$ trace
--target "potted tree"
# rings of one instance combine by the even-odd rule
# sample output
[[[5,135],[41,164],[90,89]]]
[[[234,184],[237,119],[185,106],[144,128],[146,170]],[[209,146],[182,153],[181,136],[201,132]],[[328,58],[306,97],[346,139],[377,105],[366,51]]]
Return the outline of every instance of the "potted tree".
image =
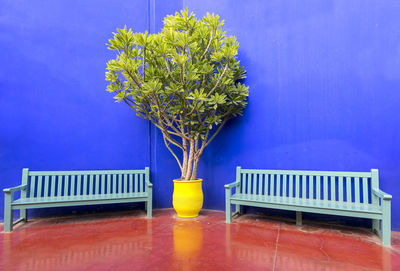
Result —
[[[243,110],[247,106],[248,87],[238,81],[245,78],[245,71],[237,59],[238,43],[234,36],[228,36],[221,29],[224,23],[218,15],[208,14],[200,20],[186,10],[164,17],[164,27],[159,34],[134,33],[126,28],[118,29],[113,38],[109,40],[108,48],[116,52],[116,58],[111,60],[107,64],[106,80],[110,82],[106,90],[115,94],[116,102],[123,102],[133,109],[139,117],[148,120],[160,129],[166,146],[176,160],[182,175],[174,181],[173,205],[179,217],[196,217],[203,205],[203,195],[201,185],[202,179],[196,178],[199,160],[204,150],[217,135],[229,119],[242,114]]]

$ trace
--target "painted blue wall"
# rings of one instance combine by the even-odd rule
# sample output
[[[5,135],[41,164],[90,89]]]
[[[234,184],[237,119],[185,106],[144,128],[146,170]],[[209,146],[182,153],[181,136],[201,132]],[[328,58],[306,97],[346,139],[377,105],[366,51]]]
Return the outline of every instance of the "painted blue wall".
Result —
[[[257,168],[366,171],[377,167],[380,171],[382,189],[394,196],[392,208],[394,230],[400,230],[400,190],[397,183],[400,178],[400,142],[399,138],[400,72],[400,6],[396,0],[383,1],[344,0],[320,1],[267,1],[209,0],[159,1],[145,0],[114,3],[90,1],[84,5],[65,1],[40,5],[22,1],[25,5],[9,1],[1,11],[0,26],[5,34],[1,44],[8,66],[2,66],[0,75],[2,132],[1,137],[1,176],[2,186],[18,184],[22,166],[37,169],[125,168],[142,167],[151,160],[155,207],[171,207],[172,180],[180,175],[178,166],[165,147],[159,132],[153,126],[147,135],[147,123],[134,116],[124,105],[113,104],[111,97],[104,92],[104,64],[113,54],[105,49],[104,44],[116,27],[126,24],[138,31],[158,32],[162,26],[162,18],[186,6],[200,18],[208,11],[216,13],[226,20],[225,30],[240,41],[239,58],[249,73],[245,84],[250,86],[249,105],[243,117],[231,121],[205,152],[199,168],[199,176],[204,178],[205,208],[224,210],[224,184],[234,180],[236,166]],[[147,141],[148,134],[152,138],[150,146]],[[146,150],[147,145],[150,149],[150,156]]]
[[[0,76],[0,175],[1,189],[17,185],[21,182],[22,168],[27,167],[33,170],[111,169],[122,169],[143,168],[149,164],[149,146],[148,122],[136,117],[133,111],[121,104],[114,103],[112,95],[105,91],[107,83],[104,78],[106,63],[115,54],[107,49],[105,44],[117,27],[127,26],[141,32],[148,29],[148,1],[101,1],[97,0],[83,1],[64,0],[60,1],[13,1],[2,1],[0,12],[0,52],[1,57]],[[71,209],[30,210],[30,215],[45,215],[52,212],[70,213]],[[0,193],[0,217],[3,218],[3,193]]]

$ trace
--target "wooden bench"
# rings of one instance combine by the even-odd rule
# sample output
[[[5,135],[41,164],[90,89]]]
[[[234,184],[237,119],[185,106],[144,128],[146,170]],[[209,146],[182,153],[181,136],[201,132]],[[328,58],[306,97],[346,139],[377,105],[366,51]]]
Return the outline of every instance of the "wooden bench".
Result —
[[[236,205],[236,213],[240,213],[240,205],[296,211],[296,225],[302,225],[302,212],[316,213],[334,215],[365,218],[372,219],[372,230],[380,236],[384,245],[390,245],[391,239],[391,202],[392,196],[379,190],[379,178],[377,169],[373,169],[369,172],[351,172],[274,170],[242,169],[237,166],[236,182],[225,185],[226,191],[226,222],[230,224],[232,216],[231,203]],[[235,187],[235,194],[231,193]]]
[[[152,213],[152,185],[149,180],[149,168],[147,167],[143,170],[109,170],[87,171],[29,171],[29,169],[23,169],[22,176],[22,184],[16,187],[4,189],[5,196],[4,215],[4,231],[8,232],[12,231],[13,225],[21,221],[27,221],[27,209],[34,208],[43,208],[72,206],[121,203],[134,202],[145,202],[145,207],[147,211],[147,217],[151,219]],[[20,209],[20,218],[13,224],[13,210]],[[14,192],[21,191],[20,199],[14,199]]]

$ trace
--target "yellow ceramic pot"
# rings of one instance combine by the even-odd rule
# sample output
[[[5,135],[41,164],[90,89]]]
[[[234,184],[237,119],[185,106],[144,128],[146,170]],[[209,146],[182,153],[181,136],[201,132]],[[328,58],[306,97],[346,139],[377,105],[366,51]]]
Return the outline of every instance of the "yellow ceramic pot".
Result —
[[[202,179],[191,180],[189,181],[182,181],[179,179],[174,180],[173,205],[174,208],[177,213],[178,217],[187,218],[197,217],[200,210],[201,210],[203,203]]]

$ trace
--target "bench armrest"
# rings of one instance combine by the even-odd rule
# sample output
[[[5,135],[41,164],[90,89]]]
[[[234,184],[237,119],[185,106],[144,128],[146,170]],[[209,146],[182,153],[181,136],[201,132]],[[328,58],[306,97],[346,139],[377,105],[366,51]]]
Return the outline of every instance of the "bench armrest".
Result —
[[[3,192],[6,193],[11,193],[21,190],[25,190],[27,189],[27,185],[20,185],[15,187],[3,189]]]
[[[146,184],[148,188],[152,188],[153,186],[153,184],[148,181],[146,181]]]
[[[234,182],[229,184],[224,185],[224,186],[226,189],[230,189],[234,187],[236,187],[240,185],[240,184],[239,180],[238,182]]]
[[[392,195],[388,194],[384,192],[379,189],[372,188],[372,193],[380,198],[382,198],[384,200],[390,200],[392,199]]]

